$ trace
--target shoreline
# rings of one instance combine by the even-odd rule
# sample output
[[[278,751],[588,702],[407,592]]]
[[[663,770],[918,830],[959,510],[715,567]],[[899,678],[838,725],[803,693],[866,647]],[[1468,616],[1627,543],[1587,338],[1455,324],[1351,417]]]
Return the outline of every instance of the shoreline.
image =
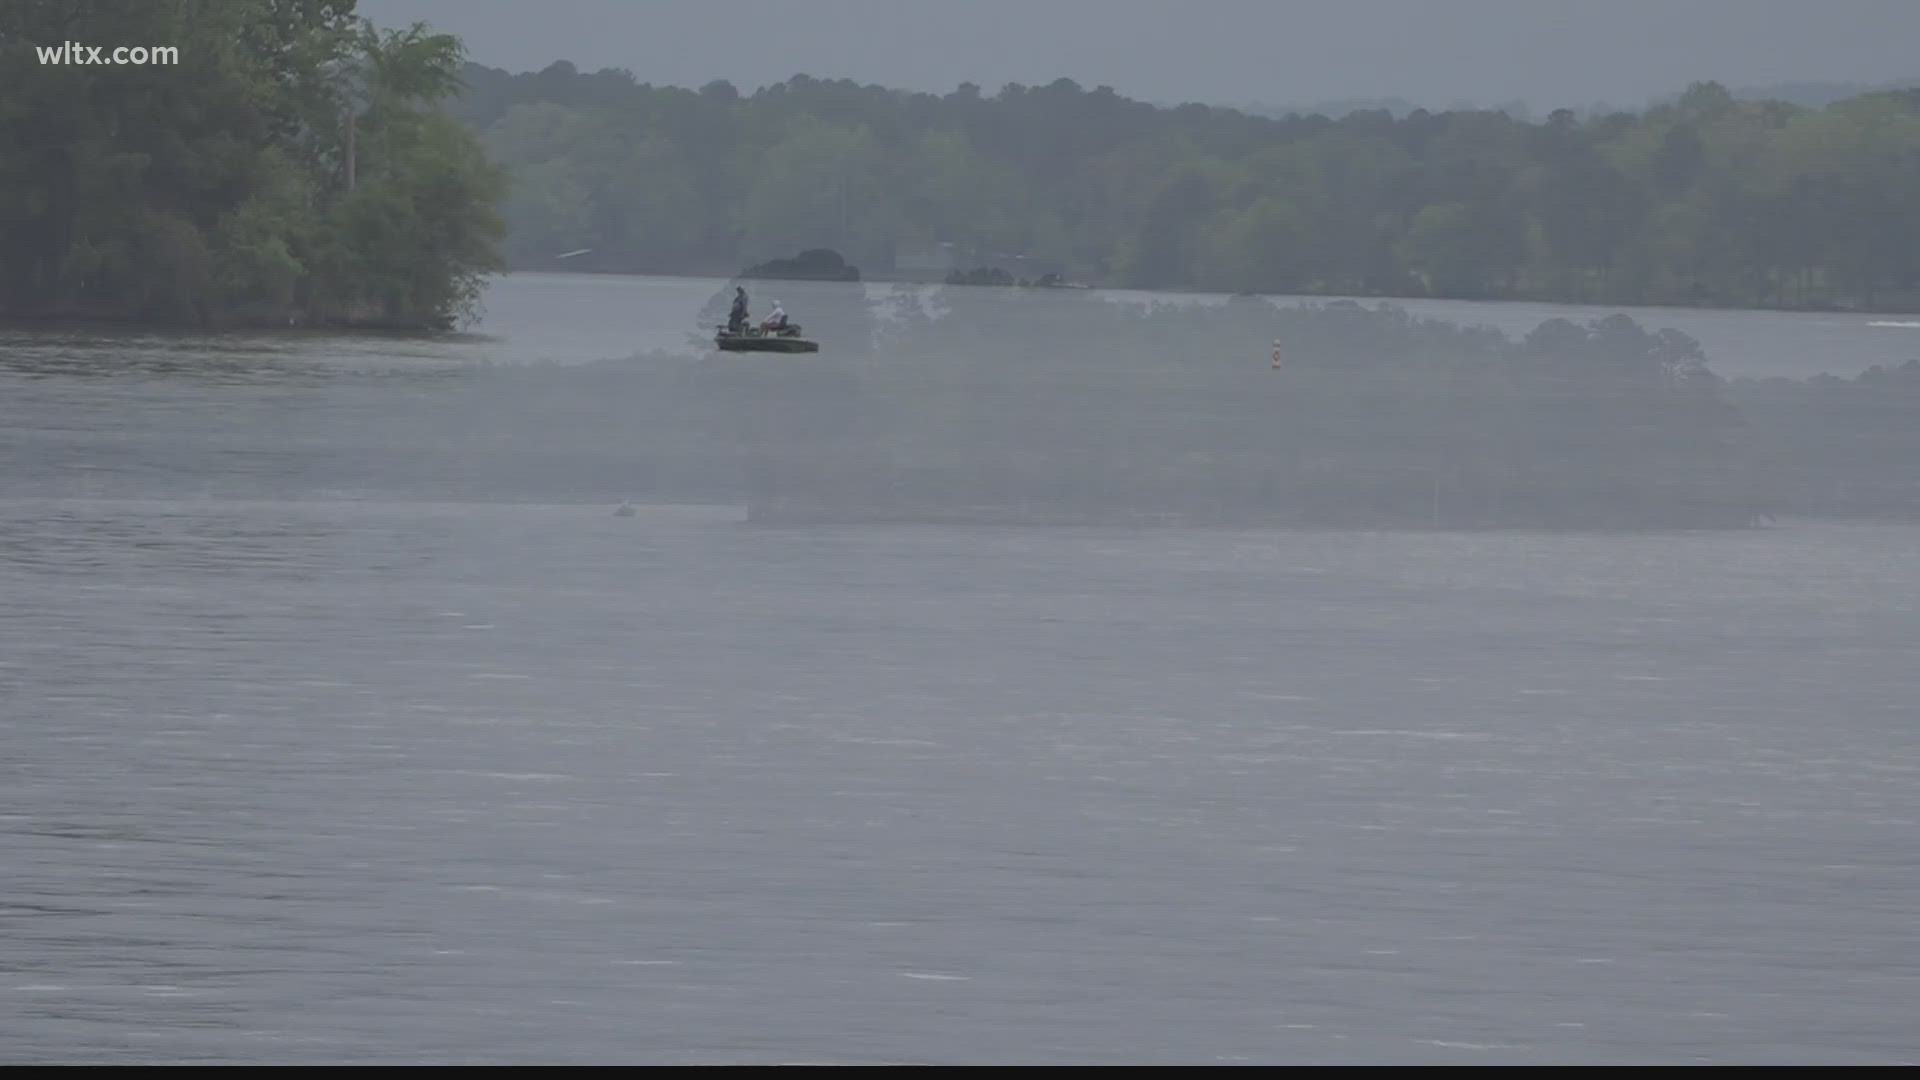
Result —
[[[545,275],[586,278],[680,279],[694,281],[876,285],[914,285],[927,287],[1116,293],[1178,297],[1207,297],[1316,302],[1433,302],[1500,305],[1538,305],[1615,311],[1626,309],[1654,311],[1813,314],[1860,316],[1920,316],[1920,304],[1872,307],[1844,304],[1809,305],[1727,305],[1704,301],[1690,302],[1677,298],[1607,301],[1540,296],[1476,296],[1436,294],[1337,292],[1232,292],[1193,288],[1147,288],[1097,282],[1077,282],[1071,286],[954,284],[884,272],[862,272],[858,281],[836,281],[803,277],[755,277],[713,269],[674,271],[592,270],[525,266],[512,268],[494,276]]]
[[[1647,312],[1814,315],[1896,319],[1920,316],[1920,304],[1911,307],[1795,306],[1728,306],[1672,300],[1612,303],[1544,297],[1482,297],[1402,294],[1225,292],[1199,289],[1137,288],[1107,284],[1090,284],[1073,286],[957,285],[889,274],[865,275],[856,281],[826,281],[815,278],[753,278],[712,269],[680,272],[652,272],[520,267],[488,275],[492,282],[542,277],[588,280],[628,279],[728,283],[742,282],[870,286],[874,285],[1018,291],[1053,291],[1146,297],[1260,300],[1284,305],[1347,302],[1366,304],[1442,303],[1499,306],[1548,306],[1604,312],[1642,311]],[[0,311],[0,330],[30,331],[121,330],[143,332],[174,331],[194,333],[331,333],[456,338],[463,335],[485,335],[483,316],[464,326],[457,317],[419,322],[374,318],[315,318],[282,312],[231,314],[210,323],[145,319],[133,316],[83,313],[31,314]]]
[[[442,340],[490,336],[476,326],[462,327],[456,323],[444,326],[375,322],[286,322],[261,319],[204,324],[119,318],[93,318],[69,316],[24,316],[0,314],[0,331],[45,331],[49,332],[116,331],[131,333],[173,333],[199,335],[241,334],[310,335],[363,335],[371,337],[412,337]]]
[[[225,311],[207,320],[155,319],[122,312],[90,312],[68,308],[60,311],[26,312],[0,310],[0,329],[92,330],[121,329],[140,331],[173,330],[200,333],[231,331],[352,332],[395,334],[451,334],[463,332],[459,317],[438,316],[416,320],[375,316],[335,315],[315,316],[312,312],[286,309]]]

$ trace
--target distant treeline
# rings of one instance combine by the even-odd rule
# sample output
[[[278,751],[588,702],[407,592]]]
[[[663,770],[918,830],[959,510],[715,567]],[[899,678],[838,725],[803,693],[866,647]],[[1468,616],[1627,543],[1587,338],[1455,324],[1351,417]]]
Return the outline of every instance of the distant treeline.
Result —
[[[1488,110],[1267,117],[1200,105],[1160,108],[1062,79],[1044,87],[1007,86],[994,95],[968,84],[943,97],[798,76],[745,97],[724,81],[695,90],[639,84],[626,72],[581,73],[564,63],[521,76],[470,64],[456,110],[511,174],[509,257],[519,266],[548,266],[559,253],[593,249],[570,265],[627,272],[733,268],[812,247],[839,250],[872,277],[941,242],[962,256],[1021,254],[1065,268],[1071,278],[1124,286],[1280,293],[1523,298],[1602,302],[1920,308],[1920,90],[1865,94],[1816,110],[1773,101],[1738,101],[1717,84],[1698,84],[1667,106],[1582,119],[1565,109],[1536,124]]]
[[[459,86],[460,44],[422,28],[380,33],[355,15],[353,0],[220,0],[203,4],[143,0],[8,0],[0,5],[0,319],[200,325],[292,323],[416,327],[445,325],[466,312],[499,259],[501,178],[468,132],[437,107]],[[65,43],[172,45],[182,58],[178,66],[42,65],[35,49]]]

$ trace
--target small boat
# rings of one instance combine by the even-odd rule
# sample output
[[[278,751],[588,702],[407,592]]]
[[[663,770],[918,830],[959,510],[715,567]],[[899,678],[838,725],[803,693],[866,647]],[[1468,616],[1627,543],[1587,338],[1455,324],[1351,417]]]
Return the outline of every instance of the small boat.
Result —
[[[724,326],[719,327],[715,339],[716,346],[722,351],[745,352],[810,353],[819,351],[819,343],[800,337],[801,327],[796,323],[777,330],[765,330],[750,326],[736,332],[730,331]]]

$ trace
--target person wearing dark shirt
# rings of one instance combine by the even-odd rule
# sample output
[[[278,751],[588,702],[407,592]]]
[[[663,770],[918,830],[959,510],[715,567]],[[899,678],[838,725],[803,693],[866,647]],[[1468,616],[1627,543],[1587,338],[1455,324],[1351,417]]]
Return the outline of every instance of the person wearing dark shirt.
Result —
[[[738,332],[746,327],[748,321],[748,297],[743,287],[737,287],[727,326],[729,332]]]

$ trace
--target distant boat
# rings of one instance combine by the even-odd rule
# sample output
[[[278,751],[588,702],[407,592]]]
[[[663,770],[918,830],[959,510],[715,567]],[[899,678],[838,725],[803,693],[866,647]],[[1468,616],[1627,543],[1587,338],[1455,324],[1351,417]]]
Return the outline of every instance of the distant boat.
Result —
[[[567,259],[590,253],[594,249],[578,249],[555,256],[558,259]]]

